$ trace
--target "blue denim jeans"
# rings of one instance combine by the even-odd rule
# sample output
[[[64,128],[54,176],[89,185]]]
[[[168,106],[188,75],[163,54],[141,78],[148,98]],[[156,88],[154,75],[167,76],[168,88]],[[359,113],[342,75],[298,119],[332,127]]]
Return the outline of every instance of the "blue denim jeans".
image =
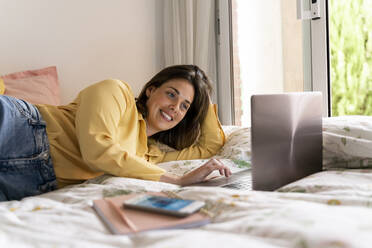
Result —
[[[57,184],[49,149],[49,143],[46,131],[46,125],[41,115],[36,107],[22,100],[7,96],[0,95],[0,201],[19,200],[27,196],[32,196],[47,192],[56,189]]]

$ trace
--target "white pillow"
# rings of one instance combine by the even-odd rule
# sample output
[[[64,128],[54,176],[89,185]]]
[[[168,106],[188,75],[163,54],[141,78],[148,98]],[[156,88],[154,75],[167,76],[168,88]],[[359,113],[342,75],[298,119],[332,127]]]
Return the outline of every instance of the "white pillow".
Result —
[[[251,161],[251,131],[250,127],[236,127],[232,129],[228,126],[223,127],[226,137],[226,142],[219,152],[214,156],[217,158],[222,158],[236,160]],[[230,133],[229,130],[233,130]],[[227,130],[224,129],[229,129]]]
[[[323,166],[325,169],[334,168],[372,168],[372,116],[343,116],[339,117],[331,117],[323,119]]]

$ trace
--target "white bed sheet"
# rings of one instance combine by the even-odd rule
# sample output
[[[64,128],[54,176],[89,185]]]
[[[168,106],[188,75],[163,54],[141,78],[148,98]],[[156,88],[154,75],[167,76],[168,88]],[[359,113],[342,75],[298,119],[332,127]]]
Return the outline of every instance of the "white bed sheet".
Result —
[[[218,247],[290,247],[311,248],[325,247],[360,248],[372,246],[372,170],[361,163],[358,169],[337,167],[342,159],[355,159],[356,155],[350,153],[355,147],[344,149],[345,139],[347,145],[359,143],[349,137],[361,129],[365,130],[367,125],[359,125],[356,130],[349,120],[339,120],[324,123],[324,152],[340,158],[333,164],[328,162],[324,168],[337,168],[331,170],[320,172],[283,187],[276,192],[242,191],[222,188],[190,187],[181,188],[171,184],[133,179],[112,177],[107,175],[88,181],[83,184],[68,187],[38,196],[26,198],[20,201],[0,202],[0,247]],[[107,197],[136,192],[159,191],[163,190],[175,192],[185,198],[204,200],[216,215],[211,224],[196,229],[152,231],[131,236],[112,235],[91,208],[93,200]],[[250,139],[249,128],[224,127],[228,138],[224,148],[215,156],[235,170],[250,166]],[[181,175],[202,164],[205,160],[189,160],[160,164],[174,174]],[[365,148],[365,153],[357,155],[365,160],[372,156],[369,150]],[[368,132],[357,138],[366,144],[370,137]]]
[[[220,188],[190,187],[180,188],[170,184],[104,176],[83,184],[66,188],[35,197],[26,198],[21,201],[4,202],[0,204],[0,215],[2,220],[0,226],[0,247],[7,247],[308,247],[372,247],[372,170],[349,170],[326,171],[318,173],[284,187],[277,192],[241,191]],[[161,191],[168,190],[176,192],[183,197],[192,199],[205,200],[208,204],[216,206],[215,212],[221,212],[214,218],[212,223],[197,229],[156,231],[141,233],[131,237],[111,234],[91,208],[92,200],[104,197],[136,192],[153,191]]]

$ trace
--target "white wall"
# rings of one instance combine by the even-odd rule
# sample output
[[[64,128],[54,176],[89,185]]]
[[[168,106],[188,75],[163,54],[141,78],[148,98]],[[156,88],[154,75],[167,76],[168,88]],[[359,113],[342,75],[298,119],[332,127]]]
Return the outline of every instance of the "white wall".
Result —
[[[163,49],[162,16],[162,3],[158,0],[62,0],[0,0],[0,75],[17,71],[40,68],[52,65],[57,66],[61,87],[62,103],[66,103],[73,99],[82,88],[93,83],[106,78],[118,78],[130,83],[135,93],[139,93],[142,85],[148,81],[152,75],[161,69],[164,64]]]

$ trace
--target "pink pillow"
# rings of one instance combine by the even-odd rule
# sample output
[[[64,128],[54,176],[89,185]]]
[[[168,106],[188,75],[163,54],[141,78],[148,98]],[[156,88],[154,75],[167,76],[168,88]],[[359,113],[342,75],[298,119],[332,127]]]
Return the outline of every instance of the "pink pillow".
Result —
[[[45,68],[41,69],[18,72],[13,73],[1,76],[4,82],[5,86],[5,91],[4,95],[7,95],[22,99],[34,104],[41,104],[60,105],[60,92],[57,71],[55,66]]]

